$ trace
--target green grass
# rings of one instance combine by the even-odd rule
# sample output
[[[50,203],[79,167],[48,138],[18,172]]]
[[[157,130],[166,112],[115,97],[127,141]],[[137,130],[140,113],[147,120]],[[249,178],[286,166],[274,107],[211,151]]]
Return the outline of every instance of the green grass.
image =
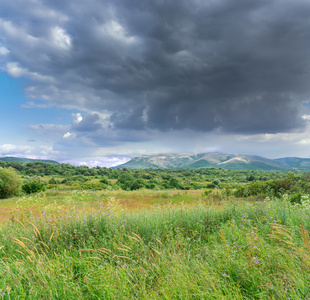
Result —
[[[64,299],[306,299],[310,298],[310,249],[308,231],[310,227],[310,208],[293,206],[284,200],[259,202],[230,199],[218,201],[212,197],[200,199],[200,203],[193,205],[178,201],[174,204],[159,205],[153,204],[152,208],[132,211],[127,211],[117,197],[110,197],[92,210],[83,211],[73,205],[81,196],[88,204],[92,194],[81,193],[80,195],[66,194],[72,205],[65,211],[59,206],[50,211],[42,211],[40,215],[21,212],[0,226],[0,299]],[[172,200],[181,196],[177,194],[159,192],[160,199]]]

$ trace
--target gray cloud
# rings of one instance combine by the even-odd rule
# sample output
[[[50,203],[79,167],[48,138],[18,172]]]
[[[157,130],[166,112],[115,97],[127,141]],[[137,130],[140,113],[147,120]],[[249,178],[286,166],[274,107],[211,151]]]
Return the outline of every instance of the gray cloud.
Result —
[[[0,4],[0,45],[10,50],[1,58],[3,69],[13,76],[23,76],[29,79],[25,92],[29,98],[41,99],[53,105],[108,114],[113,130],[158,130],[163,131],[188,129],[205,132],[219,129],[223,132],[247,134],[287,132],[303,130],[305,124],[302,118],[304,101],[309,101],[310,2],[305,0],[290,1],[286,0],[237,0],[199,1],[179,0],[177,6],[175,1],[105,0],[81,1],[73,3],[51,0],[31,2],[24,0],[9,1],[3,0]],[[104,132],[99,122],[99,115],[93,114],[71,128],[78,132]]]
[[[99,119],[100,119],[98,114],[89,114],[79,122],[73,122],[72,129],[72,130],[77,131],[87,132],[92,131],[96,131],[101,128],[102,128],[102,126],[99,122],[98,124]]]

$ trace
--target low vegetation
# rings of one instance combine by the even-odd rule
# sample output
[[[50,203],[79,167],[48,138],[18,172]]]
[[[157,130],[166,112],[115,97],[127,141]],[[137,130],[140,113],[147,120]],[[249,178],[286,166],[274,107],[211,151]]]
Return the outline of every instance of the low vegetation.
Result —
[[[10,165],[5,165],[0,171],[17,179],[19,197],[0,201],[0,299],[306,299],[310,298],[310,240],[309,236],[310,224],[310,177],[308,173],[270,173],[258,171],[196,170],[148,170],[138,171],[97,169],[98,174],[79,174],[76,167],[74,175],[64,176],[56,172],[46,175],[28,174],[25,170],[9,169]],[[155,184],[155,188],[146,188],[151,183]],[[195,183],[201,189],[193,189]]]
[[[219,201],[210,197],[198,205],[193,206],[182,204],[176,206],[169,204],[149,210],[126,212],[115,199],[110,199],[105,207],[82,214],[72,209],[65,212],[51,213],[44,212],[39,216],[19,214],[1,226],[0,237],[0,293],[4,299],[213,299],[307,299],[310,295],[309,285],[310,257],[309,233],[310,225],[309,215],[310,211],[307,201],[300,205],[292,205],[287,199],[277,200],[268,199],[260,202],[224,200]]]

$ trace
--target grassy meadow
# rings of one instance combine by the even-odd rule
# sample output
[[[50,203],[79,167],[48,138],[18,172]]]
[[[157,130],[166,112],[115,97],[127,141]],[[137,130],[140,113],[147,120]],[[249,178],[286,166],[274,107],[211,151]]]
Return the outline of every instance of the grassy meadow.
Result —
[[[310,299],[310,237],[310,207],[306,201],[294,206],[285,195],[282,199],[238,198],[214,191],[208,195],[202,191],[150,191],[146,190],[132,191],[70,191],[49,190],[40,193],[0,201],[1,222],[0,229],[0,299]]]

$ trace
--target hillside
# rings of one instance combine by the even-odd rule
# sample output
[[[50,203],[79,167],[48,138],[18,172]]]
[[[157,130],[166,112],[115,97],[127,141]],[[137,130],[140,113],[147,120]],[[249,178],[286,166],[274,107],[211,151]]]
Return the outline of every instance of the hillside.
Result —
[[[124,164],[123,164],[113,168],[143,169],[150,168],[158,169],[157,168],[165,169],[168,168],[174,169],[183,168],[191,168],[195,169],[202,168],[220,168],[225,169],[248,170],[277,171],[281,171],[293,169],[310,169],[310,159],[296,158],[291,158],[269,159],[264,157],[252,155],[224,154],[226,153],[212,153],[192,154],[185,153],[181,154],[163,154],[151,156],[146,156],[136,157]]]
[[[40,161],[45,163],[60,164],[57,161],[49,160],[31,159],[27,158],[11,157],[0,157],[0,161],[7,162],[16,162],[27,163]]]
[[[289,166],[290,168],[302,170],[310,170],[310,159],[308,158],[289,157],[284,158],[280,158],[275,160],[283,163]]]

